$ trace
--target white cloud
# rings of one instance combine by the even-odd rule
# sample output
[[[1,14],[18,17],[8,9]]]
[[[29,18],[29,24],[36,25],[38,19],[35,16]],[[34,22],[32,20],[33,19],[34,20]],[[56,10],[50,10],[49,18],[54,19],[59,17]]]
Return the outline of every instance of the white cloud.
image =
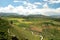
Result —
[[[19,0],[15,0],[12,2],[21,2]]]
[[[24,8],[29,9],[34,9],[38,6],[35,4],[41,4],[39,3],[38,2],[33,4],[26,1],[20,1],[18,2],[23,3],[23,5],[27,6]],[[14,0],[16,1],[18,0]]]
[[[49,1],[47,0],[42,0],[45,1]]]
[[[45,9],[49,8],[46,2],[43,6],[43,8],[47,8]]]
[[[25,15],[34,14],[41,14],[46,15],[50,15],[54,13],[55,14],[59,14],[60,12],[60,8],[54,9],[52,9],[48,7],[47,3],[43,5],[43,8],[39,9],[35,8],[38,7],[34,4],[28,3],[26,7],[22,6],[19,6],[15,7],[11,5],[9,5],[6,7],[0,7],[0,12],[4,12],[11,13],[17,13]]]
[[[51,4],[56,3],[60,3],[60,0],[43,0],[50,3]]]
[[[50,0],[47,2],[52,3],[60,3],[60,0]]]
[[[0,8],[0,12],[9,12],[13,11],[13,8],[15,8],[11,5],[6,6],[8,7],[2,7]]]
[[[33,4],[29,3],[28,2],[27,7],[30,9],[35,9],[37,6]]]
[[[50,0],[51,3],[60,3],[60,0]]]
[[[39,2],[36,2],[33,4],[38,5],[43,5]]]
[[[27,4],[27,2],[25,1],[22,2],[25,4]]]
[[[25,1],[24,0],[24,4],[26,7],[24,8],[29,9],[33,9],[37,8],[37,5],[30,3],[29,3]]]
[[[15,2],[21,2],[19,1],[12,1]]]

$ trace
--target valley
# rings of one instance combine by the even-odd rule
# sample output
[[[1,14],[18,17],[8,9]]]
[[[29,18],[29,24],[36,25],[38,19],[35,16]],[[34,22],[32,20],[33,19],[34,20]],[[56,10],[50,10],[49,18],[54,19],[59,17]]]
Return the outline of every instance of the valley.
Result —
[[[2,20],[0,18],[0,22],[1,24],[0,25],[3,25],[1,26],[0,27],[2,33],[3,31],[6,32],[7,34],[5,35],[7,35],[6,39],[8,40],[12,40],[12,37],[16,37],[17,39],[18,40],[60,40],[60,22],[53,20],[49,18],[43,17],[19,17],[21,18],[15,17],[2,17],[1,16]],[[7,21],[7,23],[5,22],[6,23],[4,27],[4,21],[3,20]],[[6,37],[4,36],[3,36],[4,38]],[[8,27],[8,28],[7,29],[7,27]],[[6,30],[7,31],[5,31],[5,30]],[[1,34],[0,33],[0,35],[1,35]],[[0,37],[0,39],[1,39],[1,38]]]

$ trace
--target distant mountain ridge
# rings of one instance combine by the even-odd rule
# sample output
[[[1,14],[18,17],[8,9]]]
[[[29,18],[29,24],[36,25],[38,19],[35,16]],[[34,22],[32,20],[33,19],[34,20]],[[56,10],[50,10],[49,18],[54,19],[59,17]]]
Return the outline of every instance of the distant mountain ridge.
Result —
[[[25,17],[44,17],[45,15],[38,14],[34,14],[33,16],[33,14],[29,15],[22,15],[15,13],[0,13],[0,16],[18,16],[22,17],[20,16]]]
[[[54,15],[48,16],[40,14],[35,14],[25,15],[21,15],[17,13],[0,13],[0,16],[6,16],[4,17],[8,16],[12,17],[10,16],[15,17],[37,17],[48,18],[48,17],[55,18],[60,18],[60,15]]]
[[[19,14],[15,13],[0,13],[0,16],[17,16]]]
[[[60,18],[60,15],[52,15],[49,17],[56,18]]]

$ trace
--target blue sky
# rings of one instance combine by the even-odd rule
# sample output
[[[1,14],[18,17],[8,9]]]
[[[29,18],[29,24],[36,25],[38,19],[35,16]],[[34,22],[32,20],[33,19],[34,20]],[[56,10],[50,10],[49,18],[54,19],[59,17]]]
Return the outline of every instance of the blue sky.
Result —
[[[29,1],[26,0],[0,0],[0,7],[5,7],[9,5],[10,4],[14,6],[18,6],[23,5],[23,2],[24,1],[25,1],[29,2],[33,4],[33,3],[38,2],[42,3],[41,7],[42,9],[42,7],[46,2],[50,8],[56,8],[60,7],[60,2],[58,3],[54,3],[50,4],[48,1],[40,0],[27,0]],[[22,1],[22,2],[13,2],[15,1]],[[38,7],[39,7],[39,6],[38,5]]]
[[[36,14],[41,13],[39,14],[43,14],[46,15],[44,14],[49,15],[50,15],[50,12],[52,12],[56,14],[56,13],[59,14],[60,12],[59,13],[60,9],[60,0],[0,0],[0,12],[10,12],[14,12],[22,14],[34,14],[35,13]],[[36,12],[34,12],[35,10]],[[12,11],[11,10],[12,8]],[[8,10],[9,11],[7,11],[7,10]],[[28,11],[27,12],[27,10],[28,10]],[[39,11],[37,11],[37,10],[38,10]],[[45,10],[46,10],[46,11],[45,12]],[[46,14],[46,13],[47,13],[48,14]]]

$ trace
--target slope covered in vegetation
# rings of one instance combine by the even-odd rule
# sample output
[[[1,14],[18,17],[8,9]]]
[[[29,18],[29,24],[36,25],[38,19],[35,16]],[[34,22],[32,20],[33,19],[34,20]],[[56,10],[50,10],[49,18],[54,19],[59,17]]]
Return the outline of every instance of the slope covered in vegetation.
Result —
[[[9,40],[12,39],[13,35],[14,36],[19,39],[16,40],[42,40],[40,39],[47,40],[60,40],[60,22],[58,21],[54,21],[58,19],[52,19],[44,17],[45,18],[41,17],[36,17],[38,18],[34,17],[21,17],[19,18],[15,17],[17,18],[13,17],[15,18],[11,17],[4,17],[4,19],[1,19],[0,17],[0,30],[1,28],[0,33],[0,39],[4,37],[4,38]],[[2,36],[1,33],[2,31],[5,35]],[[8,28],[9,30],[10,33],[8,33]],[[6,20],[5,21],[5,19],[6,19]],[[7,20],[8,20],[8,21],[7,22]],[[7,36],[6,37],[6,35],[7,35]]]
[[[0,40],[7,40],[8,38],[8,29],[10,26],[8,21],[2,18],[0,18]]]

